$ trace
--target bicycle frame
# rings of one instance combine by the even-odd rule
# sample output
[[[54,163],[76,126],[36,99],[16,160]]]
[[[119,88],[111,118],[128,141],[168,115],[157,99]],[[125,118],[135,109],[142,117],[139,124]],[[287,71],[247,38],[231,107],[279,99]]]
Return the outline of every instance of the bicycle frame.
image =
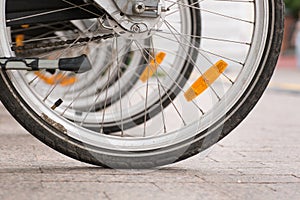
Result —
[[[67,3],[60,0],[29,0],[25,1],[21,0],[12,0],[10,1],[6,1],[6,5],[7,13],[6,19],[9,26],[17,26],[25,24],[49,23],[53,22],[62,21],[81,19],[95,18],[99,15],[103,15],[104,11],[94,6],[89,3],[86,3],[82,0],[70,0],[70,4]],[[32,17],[30,18],[25,16],[37,16],[39,13],[48,13],[42,15],[38,17]],[[65,12],[52,12],[56,10],[61,10]],[[90,10],[92,12],[86,12],[82,9]],[[71,4],[75,5],[70,8],[70,5]],[[81,6],[74,6],[79,4]],[[17,20],[10,20],[12,19],[19,19]]]
[[[131,16],[146,17],[154,18],[158,17],[161,10],[163,8],[159,0],[130,0],[126,1],[122,0],[109,0],[105,1],[101,0],[96,0],[92,3],[88,2],[84,0],[72,0],[68,1],[54,0],[29,0],[25,1],[19,0],[12,0],[6,2],[7,15],[6,17],[9,25],[13,26],[25,24],[48,23],[56,21],[63,21],[80,19],[95,18],[102,15],[106,12],[107,13],[115,13],[113,12],[122,13],[121,16],[113,15],[112,17],[116,20],[119,20],[122,16],[124,18],[123,13],[127,16]],[[25,16],[35,16],[42,12],[46,13],[37,18],[38,17],[30,18]],[[61,10],[65,12],[53,12],[53,10]],[[17,19],[22,19],[18,20],[11,21],[11,19]],[[84,11],[89,9],[89,12]],[[69,8],[71,4],[73,7]]]

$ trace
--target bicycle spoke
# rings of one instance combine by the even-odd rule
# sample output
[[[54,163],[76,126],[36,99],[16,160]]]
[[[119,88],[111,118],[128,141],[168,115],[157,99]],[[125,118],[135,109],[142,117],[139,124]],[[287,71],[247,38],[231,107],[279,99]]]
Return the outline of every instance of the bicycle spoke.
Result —
[[[186,125],[186,123],[184,119],[179,111],[179,110],[175,104],[174,104],[173,100],[170,96],[166,90],[164,86],[163,86],[157,76],[156,79],[161,86],[168,98],[171,102],[171,103],[176,111],[178,115],[181,119],[184,125]],[[135,42],[140,50],[142,54],[144,59],[146,60],[144,61],[148,61],[147,57],[144,55],[144,51],[148,57],[149,56],[152,59],[154,59],[154,57],[141,47],[141,46],[136,40]],[[161,68],[162,68],[160,64],[159,66]],[[178,85],[178,83],[174,83]],[[200,110],[202,111],[201,108]]]
[[[116,36],[113,42],[113,46],[115,42],[116,50],[116,54],[115,56],[114,54],[112,59],[116,58],[117,66],[117,72],[119,81],[118,82],[119,98],[119,106],[121,118],[121,137],[125,136],[124,135],[124,131],[123,118],[123,113],[122,100],[121,85],[120,81],[121,73],[120,75],[121,71],[120,68],[121,66],[119,61],[120,57],[119,59],[118,48],[119,50],[118,40],[117,36]]]
[[[248,42],[246,42],[238,41],[225,39],[213,37],[202,36],[196,35],[184,34],[180,33],[180,34],[175,33],[173,34],[181,37],[190,38],[194,38],[204,40],[211,40],[221,42],[231,43],[235,44],[239,44],[249,46],[252,44]],[[171,33],[160,30],[156,30],[157,34],[156,33],[155,37],[156,35],[162,33],[160,34],[174,35],[172,34]],[[168,37],[165,37],[165,39],[168,39]]]
[[[188,41],[186,37],[183,37],[184,40],[188,42],[188,44],[184,43],[180,43],[183,46],[187,46],[192,48],[196,50],[212,65],[214,65],[215,64],[202,53],[205,53],[216,56],[220,58],[222,58],[228,60],[244,67],[245,63],[241,62],[225,56],[209,51],[203,49],[198,47],[196,47],[189,42]],[[173,33],[168,33],[172,35],[177,39],[175,40],[173,40],[167,37],[166,37],[156,34],[156,36],[161,37],[168,40],[172,41],[177,42],[179,43],[179,41],[176,35],[178,36],[182,36],[183,35],[179,33],[175,33],[171,32]],[[216,40],[224,42],[230,42],[242,44],[246,44],[248,46],[251,44],[227,40],[216,39]],[[234,80],[233,82],[223,71],[222,75],[229,81],[233,84],[234,84]],[[175,27],[171,27],[171,28],[177,32],[174,28]],[[196,38],[201,38],[201,36],[197,37],[193,37]]]
[[[254,22],[247,20],[246,20],[239,18],[228,15],[227,15],[212,11],[213,10],[208,10],[201,8],[197,7],[194,5],[178,3],[178,0],[177,3],[180,7],[189,8],[193,9],[198,10],[201,12],[207,13],[221,17],[230,19],[246,23],[253,24]],[[166,15],[169,16],[176,13],[177,12],[179,12],[179,8],[178,10],[173,11],[170,13]],[[166,0],[166,2],[174,3],[174,1],[170,0]],[[249,2],[250,1],[246,2],[249,3]]]
[[[194,59],[190,56],[188,52],[186,52],[186,51],[182,44],[178,39],[175,34],[174,36],[178,43],[184,51],[185,53],[188,57],[188,58],[196,68],[199,72],[201,75],[202,76],[203,76],[203,72],[201,71],[199,67],[196,63]],[[205,77],[204,76],[204,80],[211,90],[215,95],[218,99],[219,101],[221,98],[217,93],[215,89],[211,86],[212,85],[208,83]],[[169,24],[167,23],[169,22],[164,21],[164,22],[167,26],[171,33],[172,33],[171,27],[176,33],[177,31],[177,30]],[[210,63],[213,65],[214,65],[213,62],[202,53],[201,53],[198,51],[201,55],[202,56]],[[190,44],[190,43],[188,40],[187,42]]]
[[[171,81],[179,88],[182,93],[184,93],[185,92],[182,87],[183,86],[181,86],[177,83],[178,82],[174,80],[173,77],[170,76],[167,71],[163,69],[163,67],[159,64],[158,63],[159,69],[161,69],[168,77],[168,79],[169,77]],[[205,114],[203,110],[199,107],[195,101],[193,100],[192,102],[203,115]],[[148,56],[152,59],[154,59],[154,57],[152,55],[148,54],[146,55]],[[157,79],[160,84],[161,84],[162,88],[164,88],[162,83],[158,80],[160,79]],[[167,94],[169,99],[171,100],[170,95],[169,97],[168,93],[165,94]],[[144,59],[146,60],[145,57]],[[147,53],[146,51],[145,53]]]
[[[66,54],[71,48],[80,38],[82,36],[79,36],[72,44],[68,45],[68,47],[61,51],[56,57],[57,58],[58,58]],[[61,80],[58,80],[50,89],[43,99],[43,101],[46,101],[48,98],[58,85]],[[86,30],[86,32],[95,25],[96,24],[92,24],[89,28],[89,29]],[[66,74],[66,72],[64,72],[63,71],[62,76],[65,76]]]
[[[85,6],[77,5],[69,1],[65,0],[60,0],[66,3],[75,7],[76,8],[78,8],[86,12],[94,15],[100,17],[100,15],[98,15],[98,14],[91,11],[85,8],[83,7]],[[91,5],[93,5],[93,3],[88,4]]]
[[[167,133],[166,121],[164,109],[162,101],[161,89],[159,88],[161,88],[160,84],[158,80],[158,74],[157,69],[154,73],[153,70],[150,66],[150,68],[152,72],[156,78],[157,87],[159,96],[160,107],[162,116],[162,120],[163,124],[164,133]],[[155,68],[159,67],[158,66],[158,63],[156,57],[154,55],[155,55],[154,48],[153,37],[151,37],[150,40],[150,49],[152,49],[152,53],[153,57],[155,57],[154,62]],[[150,74],[150,71],[149,72]],[[149,77],[149,74],[148,75]]]
[[[220,58],[222,58],[230,61],[233,62],[242,66],[244,66],[244,63],[241,62],[225,56],[219,54],[213,53],[215,52],[205,50],[201,48],[195,47],[195,46],[190,44],[182,43],[182,46],[185,46],[190,47],[198,51],[199,52],[201,52],[216,56]],[[154,36],[160,37],[164,39],[169,40],[175,42],[177,42],[177,40],[174,40],[170,38],[162,36],[157,34],[157,35]],[[211,61],[209,62],[212,64],[214,64]]]
[[[107,65],[103,68],[102,72],[101,69],[98,73],[99,76],[106,68],[106,66],[110,66],[108,68],[108,79],[102,88],[98,89],[99,90],[97,93],[97,97],[96,97],[94,102],[95,102],[88,110],[88,112],[84,118],[85,120],[89,112],[91,112],[93,108],[97,103],[97,101],[101,95],[105,88],[107,93],[107,88],[109,87],[111,80],[111,73],[116,72],[118,70],[118,66],[113,72],[111,70],[112,65],[113,66],[114,61],[112,58],[111,62],[107,63]],[[70,103],[65,109],[61,115],[64,115],[67,110],[75,103],[82,94],[83,93],[84,93],[86,89],[90,87],[90,85],[85,85],[85,86],[77,95]],[[120,52],[129,47],[130,45],[131,47],[132,42],[131,42],[126,46],[125,46],[118,51]],[[107,96],[104,101],[105,103],[105,108],[103,109],[106,109],[107,103]],[[84,123],[84,119],[81,123],[83,124]]]

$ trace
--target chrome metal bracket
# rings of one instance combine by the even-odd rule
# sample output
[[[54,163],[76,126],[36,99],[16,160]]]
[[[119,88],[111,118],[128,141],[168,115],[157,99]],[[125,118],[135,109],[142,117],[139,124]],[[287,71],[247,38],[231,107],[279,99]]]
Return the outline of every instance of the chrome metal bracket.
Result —
[[[159,16],[159,13],[161,10],[159,3],[159,0],[126,0],[128,1],[122,0],[113,0],[121,12],[128,16],[134,16],[145,17],[149,17],[149,18],[153,17],[155,18]]]
[[[96,4],[106,11],[109,16],[108,20],[110,24],[117,34],[125,36],[129,38],[134,38],[138,35],[135,35],[141,33],[147,36],[141,36],[143,38],[148,36],[150,31],[160,26],[161,22],[164,18],[165,7],[164,6],[164,0],[93,0]]]

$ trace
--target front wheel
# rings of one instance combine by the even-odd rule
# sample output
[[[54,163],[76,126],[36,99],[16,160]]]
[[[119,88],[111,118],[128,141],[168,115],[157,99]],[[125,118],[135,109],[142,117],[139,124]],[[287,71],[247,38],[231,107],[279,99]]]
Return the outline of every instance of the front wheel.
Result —
[[[78,92],[74,92],[73,103],[62,109],[51,109],[53,102],[46,101],[38,86],[41,81],[34,84],[28,78],[28,72],[12,71],[1,71],[0,85],[1,89],[0,97],[2,102],[11,113],[30,133],[49,146],[73,158],[93,164],[115,168],[148,168],[172,163],[185,159],[206,149],[229,134],[249,113],[260,98],[270,79],[277,61],[280,49],[283,30],[283,4],[281,0],[227,1],[207,1],[184,0],[180,1],[164,1],[168,10],[160,30],[152,30],[149,44],[134,38],[122,46],[118,41],[122,36],[114,33],[116,37],[111,39],[111,55],[115,55],[115,66],[119,67],[118,63],[121,59],[115,52],[130,45],[145,63],[144,69],[149,69],[143,78],[141,74],[137,75],[139,79],[125,94],[121,94],[109,107],[104,106],[101,110],[89,110],[83,113],[76,110]],[[17,54],[10,48],[16,44],[10,40],[12,19],[7,20],[6,1],[2,1],[0,10],[1,22],[0,34],[1,56],[11,56]],[[61,92],[58,86],[51,86],[47,96],[57,97]],[[127,83],[118,80],[108,89],[116,90]],[[98,94],[106,101],[107,92],[105,90]],[[72,86],[68,90],[68,96],[72,98]],[[127,69],[130,76],[134,75],[136,71]],[[68,47],[63,48],[64,53],[73,48]],[[89,89],[98,88],[93,83]],[[159,60],[159,54],[167,55]],[[93,101],[97,102],[99,97],[95,96]]]

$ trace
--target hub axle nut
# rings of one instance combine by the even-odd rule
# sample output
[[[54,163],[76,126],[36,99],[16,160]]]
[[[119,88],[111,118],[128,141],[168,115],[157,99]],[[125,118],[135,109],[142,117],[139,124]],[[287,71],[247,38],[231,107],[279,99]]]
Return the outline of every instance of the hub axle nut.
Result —
[[[134,6],[134,11],[139,14],[143,13],[144,11],[145,13],[146,8],[145,4],[142,2],[137,2]]]
[[[140,33],[141,32],[141,28],[140,27],[138,24],[134,24],[131,28],[131,31],[135,33]]]

